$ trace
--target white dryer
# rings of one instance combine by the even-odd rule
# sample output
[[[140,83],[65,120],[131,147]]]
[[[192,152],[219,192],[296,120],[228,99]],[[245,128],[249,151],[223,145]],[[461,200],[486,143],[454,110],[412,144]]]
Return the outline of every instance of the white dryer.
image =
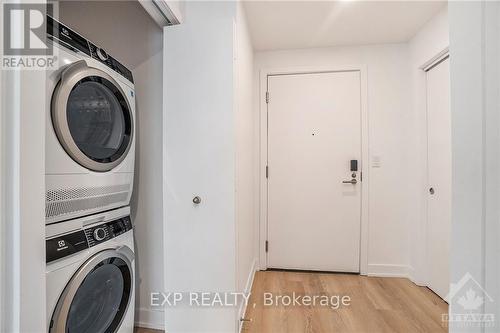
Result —
[[[135,143],[135,97],[132,73],[104,50],[52,18],[48,16],[47,29],[48,39],[52,41],[58,62],[56,68],[47,72],[46,159],[46,224],[62,221],[124,206],[129,204],[133,186]]]
[[[134,247],[132,225],[129,215],[130,209],[126,207],[111,211],[66,222],[46,226],[46,240],[47,266],[46,270],[47,302],[47,333],[77,333],[82,332],[105,333],[132,333],[134,328],[134,279],[135,275],[134,260]]]

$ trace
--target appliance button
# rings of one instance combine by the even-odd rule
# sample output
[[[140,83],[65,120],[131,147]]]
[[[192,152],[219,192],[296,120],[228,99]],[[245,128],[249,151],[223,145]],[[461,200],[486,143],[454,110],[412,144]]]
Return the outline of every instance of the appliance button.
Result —
[[[97,54],[100,60],[105,61],[108,59],[108,55],[107,54],[103,49],[99,48],[97,48]]]
[[[105,239],[106,237],[106,232],[104,228],[96,228],[93,233],[93,238],[97,241],[101,241]]]

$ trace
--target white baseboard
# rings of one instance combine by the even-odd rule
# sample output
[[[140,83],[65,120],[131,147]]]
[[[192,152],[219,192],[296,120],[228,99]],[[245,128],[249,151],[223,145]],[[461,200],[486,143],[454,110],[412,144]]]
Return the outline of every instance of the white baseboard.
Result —
[[[416,271],[412,266],[408,266],[408,277],[412,282],[418,286],[427,286],[426,282],[417,277],[418,276],[419,276]]]
[[[368,264],[368,271],[366,275],[376,277],[400,277],[409,278],[408,266],[404,265],[384,264]]]
[[[255,275],[255,273],[257,269],[257,258],[255,258],[253,262],[247,278],[247,280],[244,292],[248,294],[251,292]],[[238,314],[238,320],[244,317],[246,310],[247,306],[246,302],[242,302],[239,309]],[[239,332],[241,332],[243,322],[239,321]]]
[[[165,330],[165,315],[163,309],[139,308],[141,309],[136,309],[135,314],[135,325],[139,327],[161,330]]]

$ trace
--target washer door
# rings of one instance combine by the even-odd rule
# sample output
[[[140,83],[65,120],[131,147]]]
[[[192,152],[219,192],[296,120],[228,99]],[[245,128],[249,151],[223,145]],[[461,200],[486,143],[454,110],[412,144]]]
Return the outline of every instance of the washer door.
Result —
[[[82,60],[75,63],[64,70],[52,98],[52,120],[55,131],[60,142],[71,158],[81,165],[91,170],[101,172],[109,171],[119,164],[126,156],[132,142],[133,121],[128,100],[117,82],[108,74],[96,68],[87,66],[86,61]]]
[[[78,270],[64,290],[56,306],[51,323],[50,332],[57,333],[112,333],[117,331],[127,311],[133,290],[133,273],[132,269],[133,253],[127,246],[116,250],[107,250],[98,253],[90,259]]]

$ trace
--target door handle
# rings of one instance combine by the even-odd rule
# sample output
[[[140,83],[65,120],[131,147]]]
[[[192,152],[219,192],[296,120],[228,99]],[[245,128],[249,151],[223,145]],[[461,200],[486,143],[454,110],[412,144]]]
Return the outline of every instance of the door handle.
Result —
[[[348,184],[353,184],[353,185],[357,184],[358,181],[355,179],[353,179],[349,181],[344,181],[341,183]]]

